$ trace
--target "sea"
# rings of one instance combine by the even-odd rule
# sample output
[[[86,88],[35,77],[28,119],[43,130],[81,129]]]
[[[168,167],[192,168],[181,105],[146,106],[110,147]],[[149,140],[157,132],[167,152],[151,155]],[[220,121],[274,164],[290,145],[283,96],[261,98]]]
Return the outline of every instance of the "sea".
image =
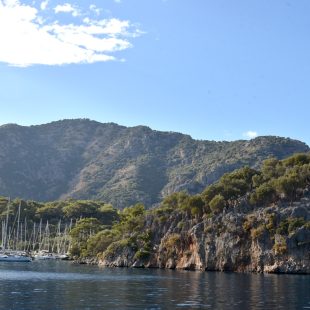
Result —
[[[104,268],[96,266],[80,265],[62,261],[35,261],[28,263],[0,263],[0,309],[32,310],[36,309],[67,310],[90,309],[246,309],[310,309],[310,275],[245,274],[229,273],[150,269]]]

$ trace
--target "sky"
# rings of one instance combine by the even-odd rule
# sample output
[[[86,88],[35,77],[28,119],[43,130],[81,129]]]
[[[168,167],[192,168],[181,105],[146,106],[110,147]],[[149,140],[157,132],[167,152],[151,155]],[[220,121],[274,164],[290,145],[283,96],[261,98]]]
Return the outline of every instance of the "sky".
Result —
[[[113,122],[127,126],[145,125],[157,130],[183,132],[196,139],[213,140],[226,140],[249,139],[261,135],[277,135],[301,140],[310,145],[309,115],[310,107],[310,0],[212,0],[84,0],[78,1],[40,0],[0,0],[0,124],[13,123],[24,125],[40,124],[67,118],[87,118],[102,122]]]

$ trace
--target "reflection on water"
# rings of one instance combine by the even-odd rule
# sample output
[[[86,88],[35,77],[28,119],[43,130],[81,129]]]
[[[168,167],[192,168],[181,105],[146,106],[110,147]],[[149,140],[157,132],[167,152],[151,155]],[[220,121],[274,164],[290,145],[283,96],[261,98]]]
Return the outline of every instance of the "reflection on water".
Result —
[[[179,271],[161,270],[111,269],[102,269],[94,266],[74,265],[68,262],[34,262],[25,264],[17,263],[0,263],[0,309],[71,309],[203,309],[310,309],[310,276],[296,275],[266,275]]]

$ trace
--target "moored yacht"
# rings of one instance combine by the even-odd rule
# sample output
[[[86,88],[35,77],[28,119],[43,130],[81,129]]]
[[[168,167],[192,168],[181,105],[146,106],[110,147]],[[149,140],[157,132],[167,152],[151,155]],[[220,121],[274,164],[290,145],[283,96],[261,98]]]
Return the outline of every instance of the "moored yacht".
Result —
[[[0,262],[30,262],[32,261],[31,257],[27,255],[28,254],[24,252],[6,251],[1,253],[0,254]]]
[[[57,255],[54,253],[52,253],[46,250],[41,250],[37,252],[34,255],[34,259],[37,260],[52,260],[57,259]]]
[[[62,260],[68,260],[69,258],[70,257],[66,254],[63,254],[53,253],[46,250],[41,250],[37,252],[35,252],[33,256],[35,260],[53,260],[57,259]]]

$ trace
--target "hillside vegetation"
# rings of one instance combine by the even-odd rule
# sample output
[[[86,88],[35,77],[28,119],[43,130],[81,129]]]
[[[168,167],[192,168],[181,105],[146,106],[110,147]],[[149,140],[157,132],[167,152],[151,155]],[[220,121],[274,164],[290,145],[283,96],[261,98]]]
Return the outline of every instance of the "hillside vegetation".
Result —
[[[243,234],[249,233],[247,237],[255,239],[267,232],[270,239],[274,244],[274,249],[280,251],[279,245],[275,239],[275,235],[286,237],[300,228],[310,229],[309,207],[295,217],[288,216],[284,218],[280,214],[283,210],[288,209],[296,202],[300,201],[303,197],[310,196],[310,154],[298,154],[283,160],[269,159],[265,160],[260,171],[245,167],[226,174],[216,183],[207,187],[201,194],[191,195],[184,192],[175,193],[165,198],[157,208],[147,211],[141,203],[119,212],[120,218],[110,229],[101,231],[89,239],[86,246],[80,254],[84,256],[92,256],[96,254],[107,259],[123,248],[130,248],[134,253],[135,258],[147,258],[154,254],[154,249],[164,242],[167,251],[173,251],[173,248],[181,245],[186,246],[186,236],[191,229],[199,223],[209,222],[210,226],[205,227],[204,233],[218,233],[229,228],[229,224],[222,220],[220,226],[217,221],[226,214],[233,213],[244,213],[243,221],[238,224],[234,229],[241,229]],[[160,227],[168,227],[168,237],[159,235]],[[257,209],[264,213],[264,217],[256,215]],[[93,245],[99,251],[94,250]]]
[[[255,169],[259,168],[263,160],[272,157],[282,159],[297,152],[309,152],[308,146],[299,141],[277,137],[260,137],[249,141],[219,142],[194,140],[190,136],[178,133],[154,131],[147,127],[141,126],[128,128],[111,123],[105,124],[83,119],[59,121],[43,125],[26,127],[12,124],[0,126],[0,195],[41,201],[66,200],[71,198],[100,200],[111,204],[117,208],[123,208],[141,202],[149,207],[160,202],[163,198],[175,192],[186,191],[191,194],[199,193],[208,185],[216,181],[224,174],[246,165]]]
[[[52,231],[56,232],[57,223],[61,218],[63,224],[72,222],[70,255],[79,261],[97,263],[107,266],[126,266],[241,271],[310,273],[310,154],[294,154],[283,160],[272,158],[265,160],[260,170],[244,167],[223,175],[218,181],[207,187],[199,194],[191,195],[183,191],[165,197],[158,207],[149,210],[141,203],[126,208],[120,211],[107,204],[97,201],[70,200],[45,203],[16,200],[10,202],[10,223],[14,223],[14,216],[21,205],[21,218],[26,218],[30,230],[32,222],[49,221]],[[3,197],[0,201],[0,216],[3,222],[7,216],[7,199]]]

